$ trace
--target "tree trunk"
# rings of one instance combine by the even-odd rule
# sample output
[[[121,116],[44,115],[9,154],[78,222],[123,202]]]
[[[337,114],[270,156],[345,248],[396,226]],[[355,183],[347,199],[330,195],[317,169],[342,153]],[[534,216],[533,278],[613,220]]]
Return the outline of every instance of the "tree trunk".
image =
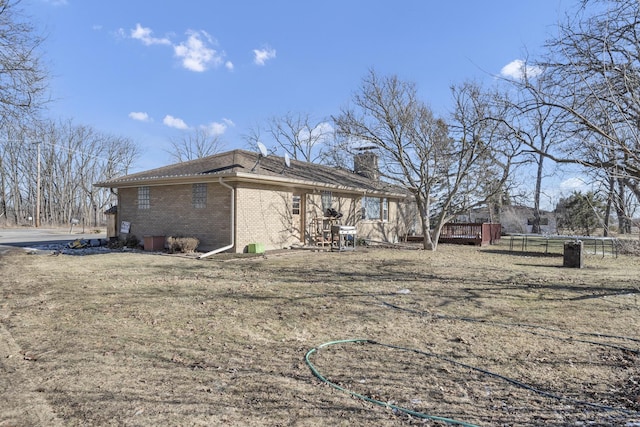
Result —
[[[435,250],[435,246],[433,243],[432,237],[430,231],[430,206],[429,201],[424,201],[420,195],[416,193],[415,198],[417,207],[420,217],[422,232],[423,240],[423,249],[428,250]]]
[[[541,234],[540,221],[540,202],[541,188],[543,169],[543,165],[544,157],[541,153],[538,157],[536,179],[535,187],[534,192],[534,208],[533,213],[534,217],[532,227],[532,234]]]
[[[631,234],[631,222],[627,214],[624,201],[625,199],[625,181],[618,179],[618,187],[616,197],[618,202],[615,204],[617,219],[618,217],[619,234]]]
[[[13,189],[14,197],[14,201],[13,205],[14,209],[14,221],[15,225],[20,225],[21,198],[19,183],[19,179],[18,174],[15,169],[13,175],[13,179],[14,191]],[[16,167],[18,166],[14,166],[14,168]]]
[[[612,205],[613,204],[615,185],[615,179],[613,176],[609,176],[609,186],[608,190],[606,207],[605,211],[604,220],[604,225],[603,236],[608,238],[609,232],[609,224]]]
[[[6,225],[8,221],[7,211],[6,188],[5,172],[2,161],[2,158],[0,158],[0,216],[4,221]]]

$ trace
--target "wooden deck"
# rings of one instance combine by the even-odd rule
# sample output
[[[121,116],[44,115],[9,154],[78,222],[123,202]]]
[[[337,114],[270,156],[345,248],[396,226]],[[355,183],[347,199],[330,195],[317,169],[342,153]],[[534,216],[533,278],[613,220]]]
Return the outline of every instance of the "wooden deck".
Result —
[[[443,243],[459,244],[485,246],[496,243],[500,240],[501,232],[501,225],[498,223],[447,223],[442,230],[438,242]],[[423,242],[423,236],[409,236],[406,241]]]

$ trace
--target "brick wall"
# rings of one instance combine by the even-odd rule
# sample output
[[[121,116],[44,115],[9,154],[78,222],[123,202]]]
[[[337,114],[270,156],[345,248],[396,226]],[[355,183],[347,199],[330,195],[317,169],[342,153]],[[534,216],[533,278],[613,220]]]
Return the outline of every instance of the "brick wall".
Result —
[[[178,236],[197,237],[200,241],[199,251],[207,251],[228,245],[230,241],[230,190],[217,183],[207,183],[207,200],[205,208],[194,208],[192,201],[193,189],[191,185],[150,186],[150,209],[137,209],[138,188],[119,188],[118,220],[131,222],[130,233],[142,241],[145,236]],[[262,243],[266,250],[280,249],[298,244],[312,244],[312,233],[313,218],[323,218],[321,193],[298,189],[284,189],[278,186],[247,183],[232,183],[236,187],[235,226],[235,252],[244,252],[250,243]],[[332,192],[332,207],[343,214],[341,223],[347,225],[357,225],[358,237],[375,240],[395,242],[403,238],[404,228],[398,214],[398,200],[389,199],[389,222],[361,220],[361,195],[356,195]],[[301,195],[301,207],[299,216],[292,213],[293,194]]]
[[[399,201],[395,199],[388,199],[389,217],[389,221],[373,220],[363,220],[361,215],[362,197],[359,195],[337,193],[332,192],[332,207],[344,215],[340,220],[340,224],[356,226],[357,230],[357,237],[362,238],[379,241],[390,242],[397,242],[403,239],[406,232],[405,220],[400,214]],[[309,193],[306,198],[307,202],[307,243],[313,243],[313,238],[315,233],[314,226],[314,219],[324,217],[320,193]]]
[[[230,236],[230,190],[216,183],[207,183],[207,199],[205,208],[194,208],[192,202],[192,185],[150,186],[150,209],[137,209],[138,188],[119,188],[119,200],[118,213],[119,221],[127,221],[131,223],[130,233],[142,241],[145,236],[176,236],[195,237],[200,240],[199,250],[210,250],[229,244]]]
[[[243,183],[237,188],[236,235],[237,243],[236,252],[242,252],[249,243],[262,243],[266,250],[280,249],[300,242],[299,234],[300,224],[300,216],[292,214],[292,206],[293,190],[284,190],[279,186],[257,185]]]
[[[375,241],[396,243],[404,239],[406,232],[406,227],[404,223],[404,219],[400,213],[399,201],[395,199],[388,199],[389,218],[388,221],[361,219],[361,215],[357,224],[358,238],[361,238]],[[358,213],[361,206],[361,199],[358,202]]]
[[[398,201],[393,199],[389,199],[389,220],[387,221],[364,219],[364,221],[360,215],[358,222],[358,238],[382,242],[386,242],[397,243],[401,238],[401,233],[400,220],[398,216]],[[362,203],[360,199],[359,204]]]

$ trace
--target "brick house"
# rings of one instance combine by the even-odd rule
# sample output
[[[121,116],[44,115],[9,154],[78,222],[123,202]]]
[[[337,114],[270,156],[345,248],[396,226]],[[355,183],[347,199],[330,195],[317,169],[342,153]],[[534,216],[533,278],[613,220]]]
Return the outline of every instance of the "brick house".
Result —
[[[300,161],[290,160],[288,167],[284,158],[273,156],[264,157],[246,150],[235,150],[203,158],[124,176],[95,184],[100,187],[110,188],[117,193],[119,233],[121,239],[133,234],[141,240],[146,236],[178,236],[195,237],[200,240],[199,251],[218,251],[246,252],[250,244],[260,244],[266,251],[294,246],[330,245],[330,226],[337,224],[356,226],[357,238],[396,243],[404,237],[408,221],[404,201],[408,194],[379,180],[377,172],[377,156],[369,152],[358,154],[354,160],[354,167],[358,172]]]

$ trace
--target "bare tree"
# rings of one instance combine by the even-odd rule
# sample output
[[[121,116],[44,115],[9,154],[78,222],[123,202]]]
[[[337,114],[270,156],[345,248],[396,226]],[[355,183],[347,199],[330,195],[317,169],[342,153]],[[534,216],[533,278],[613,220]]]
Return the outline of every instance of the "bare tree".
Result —
[[[176,162],[182,162],[192,160],[209,156],[220,152],[224,145],[221,135],[212,133],[204,128],[196,128],[186,132],[179,138],[173,138],[170,140],[172,147],[168,152]]]
[[[0,172],[2,179],[2,194],[3,216],[5,223],[14,224],[19,224],[33,213],[30,208],[28,198],[30,179],[29,173],[33,170],[29,165],[29,158],[35,158],[35,153],[28,153],[36,147],[27,143],[24,129],[16,126],[6,126],[1,128],[0,161],[2,165]]]
[[[354,144],[375,147],[378,151],[380,159],[380,175],[382,179],[406,189],[415,201],[420,217],[425,249],[436,250],[442,227],[458,213],[485,202],[490,195],[486,191],[492,186],[492,193],[498,192],[506,176],[504,168],[508,169],[510,163],[499,164],[497,155],[492,146],[497,139],[498,122],[489,119],[488,111],[481,111],[488,106],[476,86],[469,84],[453,90],[456,103],[456,108],[452,118],[456,129],[451,129],[444,120],[435,117],[432,111],[418,98],[415,84],[399,80],[398,76],[379,77],[372,69],[363,80],[360,89],[353,95],[352,106],[344,108],[339,116],[334,118],[338,136]],[[476,180],[473,193],[463,192],[464,185]]]
[[[90,127],[76,125],[69,121],[60,123],[46,122],[27,128],[4,127],[0,135],[5,142],[0,147],[2,195],[1,205],[5,222],[12,224],[22,224],[36,214],[38,195],[43,200],[39,212],[46,223],[54,225],[67,224],[71,217],[83,218],[87,224],[98,225],[100,211],[112,203],[112,196],[108,189],[94,188],[93,183],[106,180],[126,173],[139,153],[137,148],[130,140],[101,133]],[[36,169],[40,166],[42,178],[40,189],[36,180]],[[41,153],[39,160],[36,154],[39,145]]]
[[[454,107],[450,121],[450,135],[456,142],[457,150],[453,158],[461,157],[452,169],[455,179],[451,179],[449,197],[445,199],[450,205],[446,208],[451,216],[458,215],[476,207],[487,205],[491,218],[494,212],[498,212],[504,201],[508,199],[514,188],[513,172],[523,163],[520,139],[514,137],[513,127],[506,125],[512,103],[507,94],[494,90],[487,90],[473,82],[466,82],[452,88]]]
[[[548,43],[549,55],[538,64],[553,81],[553,89],[533,87],[529,81],[513,83],[535,93],[537,104],[552,108],[571,118],[563,123],[563,130],[569,136],[560,153],[545,153],[538,148],[534,149],[557,162],[578,164],[591,168],[608,169],[613,176],[629,184],[640,179],[640,33],[640,3],[636,0],[585,0],[578,11],[568,17],[566,23],[559,26],[559,35]]]
[[[37,34],[32,24],[19,7],[21,0],[2,0],[0,4],[0,118],[0,127],[5,126],[8,121],[22,120],[24,116],[33,114],[45,101],[44,97],[47,87],[47,73],[41,61],[39,50],[43,42],[43,38]]]
[[[253,127],[245,138],[253,148],[258,141],[270,144],[270,150],[277,153],[282,151],[293,159],[310,162],[325,163],[328,143],[333,139],[333,127],[325,120],[314,120],[310,114],[306,113],[289,113],[279,117],[275,116],[269,118],[263,127]],[[261,137],[267,138],[271,141],[262,141]]]
[[[540,221],[541,215],[541,198],[543,190],[543,179],[545,175],[545,161],[550,156],[559,152],[563,142],[566,142],[569,137],[564,131],[566,122],[572,118],[565,111],[543,104],[538,97],[541,92],[548,94],[553,93],[556,83],[540,70],[530,74],[527,71],[527,67],[522,67],[522,78],[525,83],[517,93],[514,99],[505,98],[509,104],[510,114],[504,125],[511,129],[514,137],[531,149],[523,152],[525,161],[534,165],[535,173],[535,179],[533,193],[533,201],[534,205],[533,214],[532,233],[541,233]]]

